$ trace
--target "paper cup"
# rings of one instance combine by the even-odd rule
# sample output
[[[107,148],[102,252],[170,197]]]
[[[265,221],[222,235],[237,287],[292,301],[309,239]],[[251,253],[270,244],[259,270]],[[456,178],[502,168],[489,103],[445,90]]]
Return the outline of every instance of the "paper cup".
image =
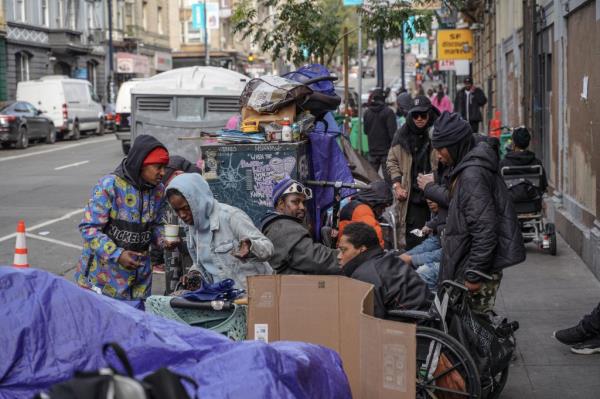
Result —
[[[179,225],[168,224],[164,226],[165,234],[165,239],[168,241],[178,241],[179,239]]]

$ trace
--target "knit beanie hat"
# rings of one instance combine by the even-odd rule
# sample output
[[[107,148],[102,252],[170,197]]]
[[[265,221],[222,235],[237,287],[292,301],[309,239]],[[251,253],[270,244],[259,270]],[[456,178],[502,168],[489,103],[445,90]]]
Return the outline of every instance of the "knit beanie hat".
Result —
[[[525,149],[529,147],[531,136],[527,128],[525,127],[519,127],[514,130],[512,136],[512,140],[515,146],[516,146],[522,149]]]
[[[434,131],[431,139],[432,145],[435,149],[449,147],[459,142],[464,138],[472,134],[471,126],[457,113],[443,112],[439,118],[437,118],[434,124]]]
[[[161,147],[157,147],[151,151],[144,159],[142,166],[146,165],[155,164],[160,164],[167,165],[169,162],[169,156],[168,152],[165,148]]]

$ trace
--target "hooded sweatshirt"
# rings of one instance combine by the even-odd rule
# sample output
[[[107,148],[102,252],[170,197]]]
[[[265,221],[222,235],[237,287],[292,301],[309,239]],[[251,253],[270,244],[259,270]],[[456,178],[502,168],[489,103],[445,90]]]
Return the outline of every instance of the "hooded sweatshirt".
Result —
[[[500,163],[500,170],[504,167],[515,166],[533,166],[538,165],[542,166],[542,176],[540,184],[540,190],[542,193],[546,191],[548,184],[546,174],[541,161],[537,158],[533,152],[528,150],[522,151],[512,151],[507,153],[504,158]]]
[[[393,110],[382,101],[377,101],[368,106],[368,110],[364,113],[364,125],[365,133],[368,137],[369,153],[372,156],[378,156],[387,155],[397,128],[396,116]]]
[[[205,280],[210,283],[214,283],[230,278],[234,280],[236,288],[246,289],[246,277],[253,275],[272,274],[272,270],[269,264],[265,262],[273,254],[273,244],[256,228],[247,214],[238,208],[220,203],[215,200],[207,182],[198,173],[185,173],[174,178],[167,187],[167,192],[174,188],[183,195],[192,211],[193,219],[193,225],[186,226],[186,232],[188,249],[194,263],[191,269],[199,271]],[[250,240],[251,246],[249,259],[242,261],[231,254],[238,250],[241,240]]]
[[[128,157],[124,159],[114,173],[104,176],[93,189],[91,197],[85,209],[83,218],[79,226],[84,242],[84,249],[77,265],[75,280],[81,286],[114,298],[129,300],[146,298],[151,293],[151,261],[147,251],[151,240],[158,245],[161,234],[159,223],[161,207],[164,195],[164,187],[161,183],[155,186],[144,181],[141,176],[141,167],[144,159],[153,149],[164,146],[152,136],[142,135],[137,137],[129,152]],[[124,250],[131,250],[142,253],[141,266],[134,270],[125,268],[118,264],[118,260]]]

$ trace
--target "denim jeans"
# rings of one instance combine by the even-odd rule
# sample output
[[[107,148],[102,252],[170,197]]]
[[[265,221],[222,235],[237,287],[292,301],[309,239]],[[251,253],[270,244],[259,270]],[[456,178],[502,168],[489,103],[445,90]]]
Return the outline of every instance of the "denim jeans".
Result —
[[[406,252],[412,259],[412,264],[416,267],[416,271],[424,282],[425,281],[430,290],[435,291],[437,290],[437,285],[442,251],[441,242],[438,236],[434,235],[431,235],[419,245]]]
[[[438,280],[440,264],[439,262],[433,262],[419,266],[416,270],[417,273],[421,278],[427,285],[429,289],[433,292],[437,291]]]

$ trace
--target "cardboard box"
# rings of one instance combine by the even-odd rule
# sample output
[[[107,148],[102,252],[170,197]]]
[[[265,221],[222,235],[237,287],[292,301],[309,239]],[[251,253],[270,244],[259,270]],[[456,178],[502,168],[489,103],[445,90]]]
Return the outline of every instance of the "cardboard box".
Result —
[[[257,120],[262,123],[265,123],[283,121],[286,117],[293,123],[296,117],[296,104],[292,103],[273,114],[262,114],[249,107],[242,107],[242,122],[248,119]]]
[[[301,341],[323,345],[340,353],[354,398],[373,399],[393,398],[398,399],[411,399],[415,397],[416,355],[416,325],[389,321],[373,318],[373,285],[340,276],[311,276],[276,275],[272,276],[253,276],[248,279],[249,304],[248,311],[248,338],[271,342],[279,340]]]

